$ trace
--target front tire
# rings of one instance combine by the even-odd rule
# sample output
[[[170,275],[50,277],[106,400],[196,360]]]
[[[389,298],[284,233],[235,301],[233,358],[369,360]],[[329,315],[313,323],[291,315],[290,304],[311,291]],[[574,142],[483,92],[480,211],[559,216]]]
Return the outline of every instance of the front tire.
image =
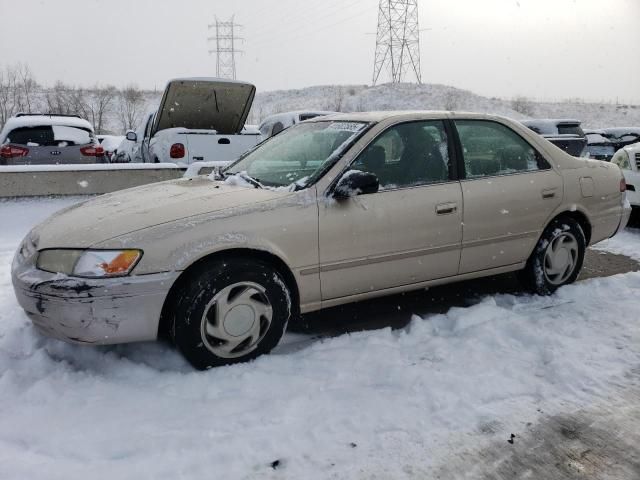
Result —
[[[570,217],[561,217],[551,222],[544,231],[528,261],[524,270],[520,272],[519,277],[524,286],[533,292],[542,295],[550,295],[562,286],[572,283],[577,279],[583,264],[586,247],[586,238],[583,230],[579,223]]]
[[[265,262],[239,258],[206,262],[196,268],[182,285],[176,297],[177,302],[173,309],[173,327],[171,331],[174,342],[185,357],[194,367],[201,370],[224,365],[249,361],[272,350],[282,338],[291,314],[291,295],[281,274]]]

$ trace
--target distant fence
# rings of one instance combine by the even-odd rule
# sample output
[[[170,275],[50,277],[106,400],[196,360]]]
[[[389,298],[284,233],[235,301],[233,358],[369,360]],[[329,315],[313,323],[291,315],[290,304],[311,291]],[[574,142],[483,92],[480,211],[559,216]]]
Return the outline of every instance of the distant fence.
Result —
[[[57,196],[102,194],[146,184],[180,178],[184,176],[192,176],[209,173],[215,168],[227,164],[222,162],[199,162],[188,167],[170,163],[148,164],[102,164],[80,165],[43,165],[21,166],[0,166],[0,198],[46,196]]]

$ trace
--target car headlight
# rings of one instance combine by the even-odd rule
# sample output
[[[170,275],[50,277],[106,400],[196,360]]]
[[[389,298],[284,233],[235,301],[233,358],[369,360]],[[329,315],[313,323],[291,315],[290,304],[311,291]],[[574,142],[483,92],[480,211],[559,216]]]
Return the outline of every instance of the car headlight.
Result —
[[[38,269],[54,273],[60,273],[72,276],[91,278],[100,278],[126,276],[131,272],[142,256],[142,251],[133,249],[123,250],[85,250],[63,249],[49,249],[40,251],[36,264]]]

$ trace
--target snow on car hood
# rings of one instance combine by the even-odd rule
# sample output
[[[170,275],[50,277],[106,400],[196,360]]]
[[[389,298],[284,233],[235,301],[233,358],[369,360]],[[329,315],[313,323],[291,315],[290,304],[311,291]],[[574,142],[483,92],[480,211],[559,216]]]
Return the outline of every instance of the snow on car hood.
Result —
[[[255,204],[291,195],[288,191],[280,191],[269,189],[257,189],[251,186],[226,184],[221,182],[213,182],[206,177],[172,180],[129,189],[101,196],[70,207],[57,213],[36,227],[32,234],[37,240],[37,249],[52,248],[86,248],[103,241],[153,226],[203,214]]]

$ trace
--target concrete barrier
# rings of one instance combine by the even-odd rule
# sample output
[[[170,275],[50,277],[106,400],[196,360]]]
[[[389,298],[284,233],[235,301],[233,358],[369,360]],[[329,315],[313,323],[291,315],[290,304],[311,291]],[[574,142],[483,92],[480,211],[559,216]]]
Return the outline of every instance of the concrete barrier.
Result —
[[[0,166],[0,198],[20,197],[82,195],[102,194],[133,187],[183,177],[188,167],[170,163],[150,164],[104,164],[82,165],[43,165],[21,166]],[[205,163],[201,165],[195,164],[189,166],[189,176],[210,173],[213,167]]]

